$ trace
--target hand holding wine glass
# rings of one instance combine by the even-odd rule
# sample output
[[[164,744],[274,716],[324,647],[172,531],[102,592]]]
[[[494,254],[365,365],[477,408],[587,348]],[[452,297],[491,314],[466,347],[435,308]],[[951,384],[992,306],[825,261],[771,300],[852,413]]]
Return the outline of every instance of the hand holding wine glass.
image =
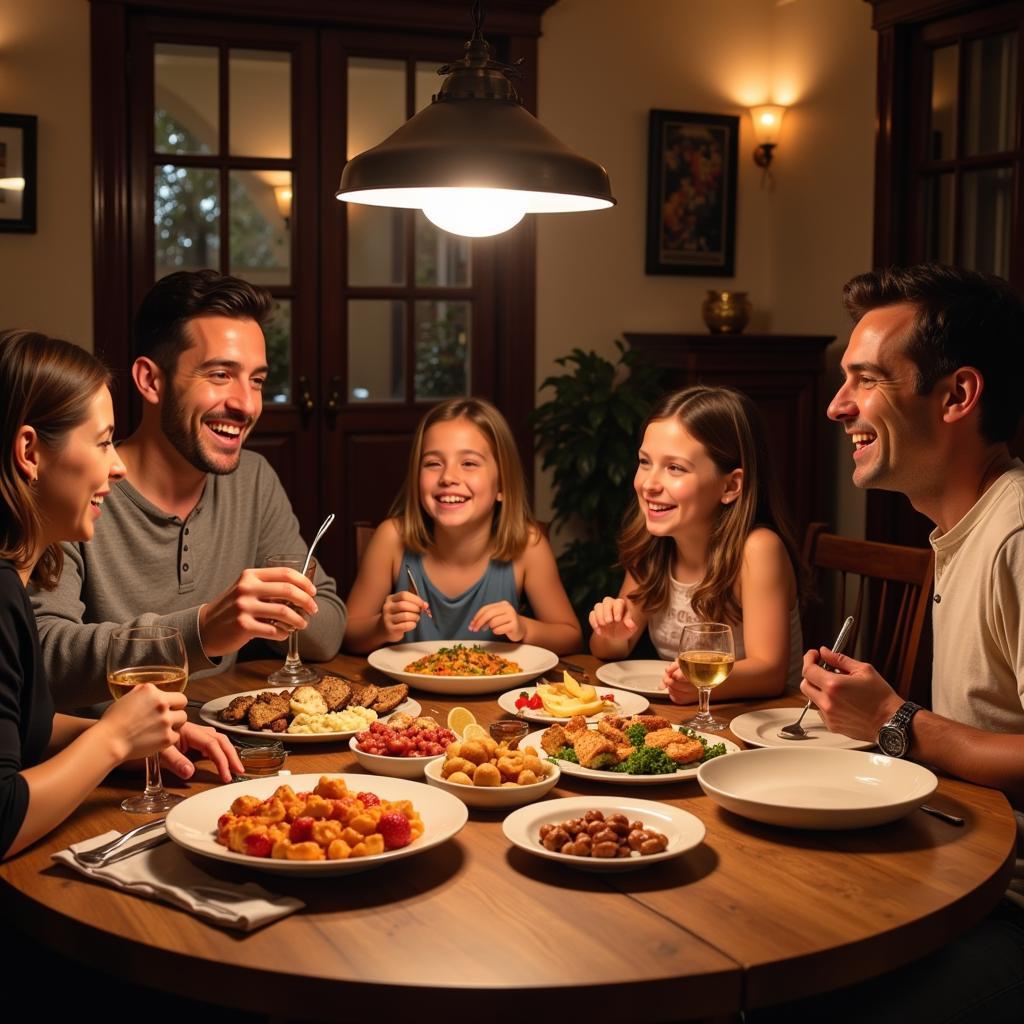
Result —
[[[163,693],[183,693],[188,679],[188,662],[180,630],[166,626],[125,627],[115,631],[111,637],[107,652],[107,686],[116,702],[126,697],[142,684],[148,684]],[[143,794],[124,800],[121,805],[124,810],[134,813],[163,813],[183,798],[164,791],[160,772],[159,753],[162,741],[168,739],[166,711],[154,704],[148,709],[144,697],[133,698],[131,710],[115,708],[113,715],[136,744],[149,751],[146,757],[146,787]],[[171,713],[182,716],[178,727],[185,722],[183,711]]]
[[[731,627],[727,624],[708,622],[700,622],[684,626],[680,637],[678,663],[683,674],[698,691],[699,705],[697,714],[684,724],[691,728],[707,732],[722,731],[727,725],[711,716],[709,709],[710,691],[725,681],[731,672],[735,661],[734,639]]]
[[[318,672],[302,663],[299,653],[298,645],[299,639],[297,631],[292,630],[288,638],[288,648],[284,665],[268,676],[268,682],[272,685],[294,686],[318,681],[320,677]],[[278,554],[267,559],[266,566],[272,568],[288,568],[301,575],[305,563],[305,576],[312,582],[315,577],[317,562],[315,558],[300,554]]]

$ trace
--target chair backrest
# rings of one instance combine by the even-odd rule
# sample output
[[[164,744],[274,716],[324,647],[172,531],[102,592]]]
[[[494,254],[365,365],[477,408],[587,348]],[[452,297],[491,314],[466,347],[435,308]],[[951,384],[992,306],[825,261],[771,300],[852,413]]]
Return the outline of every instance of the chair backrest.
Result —
[[[804,549],[805,560],[814,573],[820,594],[825,598],[824,571],[836,572],[836,624],[849,615],[855,615],[855,629],[846,651],[871,663],[905,699],[910,693],[917,655],[932,589],[934,556],[932,550],[850,539],[825,532],[825,523],[811,523],[808,528]],[[805,640],[816,645],[831,643],[831,637],[823,638],[820,624],[805,632]]]

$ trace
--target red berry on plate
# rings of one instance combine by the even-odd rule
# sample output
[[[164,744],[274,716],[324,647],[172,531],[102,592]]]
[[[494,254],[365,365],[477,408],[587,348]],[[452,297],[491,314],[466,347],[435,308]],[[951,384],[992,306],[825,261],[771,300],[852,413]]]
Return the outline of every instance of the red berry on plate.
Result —
[[[289,834],[290,841],[294,843],[306,842],[312,840],[312,833],[314,822],[314,818],[307,816],[297,817],[290,827]]]
[[[244,837],[243,843],[246,853],[253,856],[266,858],[270,857],[273,845],[269,836],[264,833],[251,833]]]
[[[380,800],[376,794],[369,792],[361,792],[357,794],[357,799],[361,800],[365,808],[380,805]]]
[[[401,813],[391,812],[381,816],[377,826],[378,832],[384,837],[385,850],[397,849],[408,845],[412,839],[410,822]]]

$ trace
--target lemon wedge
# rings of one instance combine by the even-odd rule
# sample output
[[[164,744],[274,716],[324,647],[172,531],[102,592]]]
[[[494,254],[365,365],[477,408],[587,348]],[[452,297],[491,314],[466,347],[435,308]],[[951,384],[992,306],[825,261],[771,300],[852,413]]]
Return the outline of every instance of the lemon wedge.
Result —
[[[457,736],[464,737],[465,730],[468,726],[478,724],[475,716],[470,710],[464,707],[458,706],[451,709],[447,717],[447,728],[451,730]]]
[[[487,730],[475,721],[465,726],[461,734],[463,741],[467,741],[479,739],[486,739],[489,735]]]

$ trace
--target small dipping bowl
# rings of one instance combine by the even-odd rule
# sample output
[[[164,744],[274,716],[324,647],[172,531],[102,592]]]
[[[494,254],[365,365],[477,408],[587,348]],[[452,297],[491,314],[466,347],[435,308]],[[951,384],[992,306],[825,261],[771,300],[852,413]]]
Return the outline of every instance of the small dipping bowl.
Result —
[[[251,745],[235,747],[244,769],[241,779],[254,779],[277,775],[280,770],[284,768],[287,757],[287,753],[281,741],[269,741],[256,745]]]
[[[515,718],[502,718],[490,724],[489,729],[490,737],[498,743],[504,743],[511,749],[517,749],[519,742],[531,731],[528,722]]]

